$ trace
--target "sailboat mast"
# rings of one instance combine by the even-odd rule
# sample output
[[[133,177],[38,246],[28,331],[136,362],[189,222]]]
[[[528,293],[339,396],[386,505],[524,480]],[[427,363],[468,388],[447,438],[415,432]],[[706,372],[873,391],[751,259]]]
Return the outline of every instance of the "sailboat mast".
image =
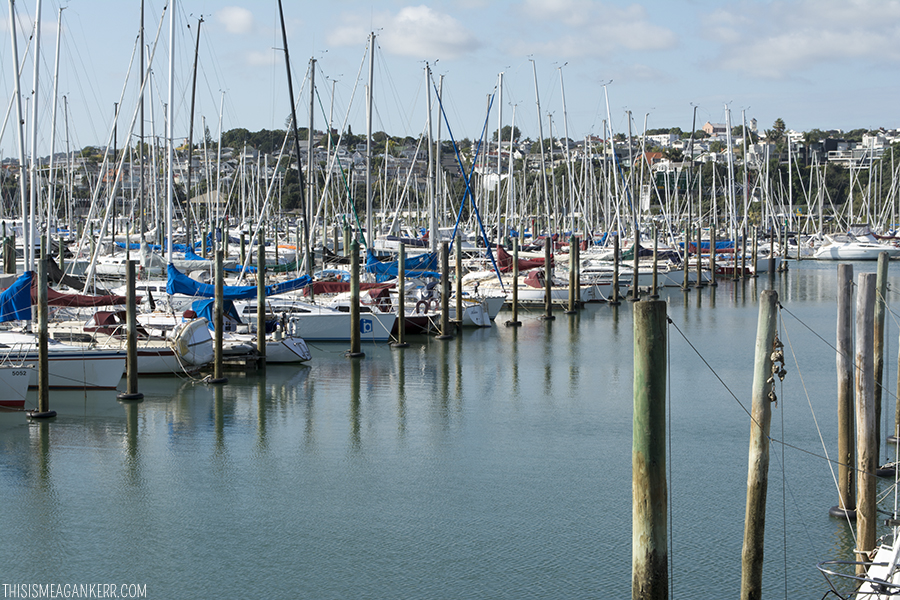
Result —
[[[535,90],[536,102],[538,115],[539,137],[541,176],[542,189],[544,205],[546,209],[547,215],[548,239],[550,234],[550,212],[549,199],[547,187],[545,159],[543,142],[542,119],[541,121],[539,94],[535,61],[531,60],[532,64]],[[533,237],[536,232],[532,232]]]
[[[429,239],[431,252],[436,252],[438,240],[437,219],[434,190],[435,182],[434,153],[432,130],[432,99],[430,87],[431,73],[430,66],[426,61],[426,67],[425,71],[426,81],[425,85],[427,112],[427,141],[428,145],[427,156],[428,163],[427,176],[427,193],[429,220]]]
[[[371,166],[372,144],[373,94],[374,70],[375,35],[373,31],[370,36],[369,70],[367,92],[366,123],[367,124],[366,135],[366,233],[368,237],[367,247],[371,248],[371,245],[374,241],[374,220],[372,186],[372,170]]]
[[[186,203],[189,211],[191,206],[190,202],[192,178],[193,148],[193,132],[195,108],[196,84],[200,37],[201,28],[203,21],[202,15],[198,20],[193,67],[192,82],[192,90],[189,123],[187,176],[185,193]],[[186,218],[185,223],[187,227],[188,241],[190,247],[193,243],[193,230],[194,220]]]
[[[55,189],[56,179],[54,168],[55,166],[54,161],[56,134],[56,128],[58,104],[57,100],[60,46],[61,34],[62,30],[61,23],[61,15],[65,7],[60,7],[58,11],[58,23],[55,53],[53,89],[52,100],[51,135],[50,146],[49,173],[50,191],[48,195],[47,210],[47,230],[46,237],[47,241],[46,246],[48,254],[50,247],[50,239],[51,225],[54,220]],[[63,251],[60,247],[60,253]]]
[[[28,182],[26,176],[25,140],[23,128],[24,123],[18,64],[19,63],[17,45],[17,31],[15,21],[15,0],[9,0],[10,10],[10,29],[12,45],[14,77],[14,88],[17,118],[17,132],[19,155],[19,183],[21,206],[21,212],[23,223],[23,239],[27,249],[28,237],[27,217],[28,199]],[[28,264],[25,270],[29,270]]]
[[[309,62],[310,80],[309,117],[307,140],[307,183],[308,189],[306,197],[308,201],[306,205],[305,222],[309,224],[308,231],[313,232],[315,210],[313,205],[316,194],[316,170],[314,156],[313,138],[314,124],[315,75],[316,59],[311,57]],[[309,266],[307,272],[311,273],[315,272],[315,257],[308,250],[311,246],[311,242],[307,242],[307,261]],[[295,251],[299,254],[301,248],[297,247]],[[295,260],[299,265],[299,259],[296,255]]]
[[[497,232],[496,245],[502,243],[501,210],[501,197],[502,151],[502,117],[503,95],[503,73],[501,72],[498,77],[498,119],[497,142],[497,186],[496,197],[497,205],[496,222]]]
[[[173,260],[173,222],[174,200],[174,154],[173,131],[174,103],[174,81],[175,47],[174,41],[175,33],[175,15],[176,11],[175,4],[176,0],[172,0],[169,32],[170,38],[168,84],[168,97],[166,124],[167,161],[166,216],[166,255],[169,265]]]
[[[284,49],[288,89],[290,100],[291,112],[295,149],[298,167],[298,174],[301,192],[301,202],[300,211],[304,216],[304,250],[306,270],[308,274],[312,273],[310,257],[309,240],[309,223],[306,217],[306,189],[300,156],[300,152],[299,137],[297,129],[297,119],[293,91],[289,56],[287,38],[283,15],[282,2],[279,0],[278,2]]]
[[[30,271],[34,270],[34,253],[33,224],[35,220],[35,210],[38,200],[39,177],[37,161],[37,133],[38,115],[40,48],[41,10],[41,0],[37,0],[36,8],[34,42],[35,42],[31,115],[32,119],[31,136],[30,179],[30,197],[27,232],[25,236],[26,245],[26,268]]]

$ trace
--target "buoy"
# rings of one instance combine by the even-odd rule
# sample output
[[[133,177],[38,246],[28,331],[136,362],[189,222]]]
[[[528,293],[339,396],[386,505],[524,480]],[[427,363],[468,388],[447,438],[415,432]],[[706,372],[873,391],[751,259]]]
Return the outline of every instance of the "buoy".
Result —
[[[57,416],[57,412],[52,410],[43,412],[36,410],[26,411],[27,417],[34,419],[45,419],[52,418]]]
[[[845,509],[838,506],[835,506],[829,509],[829,515],[836,518],[844,519],[852,521],[856,521],[856,511],[852,509]]]

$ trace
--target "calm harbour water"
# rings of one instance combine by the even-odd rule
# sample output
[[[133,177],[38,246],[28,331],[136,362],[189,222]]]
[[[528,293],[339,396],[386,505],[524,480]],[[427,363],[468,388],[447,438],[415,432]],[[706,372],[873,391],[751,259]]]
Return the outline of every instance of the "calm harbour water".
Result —
[[[555,323],[539,321],[537,312],[522,312],[523,328],[502,327],[510,313],[501,313],[493,329],[468,330],[449,343],[418,337],[407,351],[365,344],[365,360],[344,359],[345,344],[316,344],[308,367],[269,367],[264,375],[232,377],[227,387],[211,387],[185,379],[142,379],[143,403],[119,403],[113,393],[51,393],[56,421],[30,424],[22,414],[0,413],[0,583],[146,583],[147,598],[627,598],[631,581],[632,306],[622,306],[588,305],[574,318],[558,312]],[[780,315],[788,370],[772,420],[772,436],[811,453],[773,445],[768,501],[764,596],[820,598],[828,588],[814,563],[828,559],[852,560],[852,530],[826,513],[838,498],[824,451],[836,455],[835,352],[805,326],[834,344],[836,265],[791,262],[792,271],[775,280],[781,302],[794,316]],[[671,598],[719,598],[739,595],[750,418],[674,328],[669,327]],[[664,291],[670,317],[749,410],[759,291],[767,278],[737,285],[725,280],[716,290]],[[888,314],[885,426],[894,413],[898,318]],[[900,265],[892,264],[891,282],[900,280]],[[875,265],[856,263],[854,275]]]

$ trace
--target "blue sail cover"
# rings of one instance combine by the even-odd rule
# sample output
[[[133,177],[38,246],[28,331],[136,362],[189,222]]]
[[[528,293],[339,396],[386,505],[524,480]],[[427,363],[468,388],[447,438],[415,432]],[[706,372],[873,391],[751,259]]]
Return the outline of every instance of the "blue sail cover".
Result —
[[[214,298],[215,294],[215,286],[198,282],[181,273],[171,264],[167,264],[167,283],[166,292],[171,295],[180,294],[196,297]],[[271,296],[303,288],[309,285],[312,281],[308,274],[299,278],[265,287],[265,296]],[[224,286],[224,300],[238,300],[255,299],[257,295],[257,286]]]
[[[200,300],[196,300],[191,304],[191,308],[199,317],[203,317],[207,319],[209,329],[214,330],[214,299],[204,299]],[[223,312],[224,316],[233,318],[238,324],[242,323],[239,315],[232,301],[226,300],[223,305]]]
[[[32,300],[31,291],[34,275],[34,271],[28,271],[22,275],[8,288],[0,294],[0,322],[19,320],[31,320],[32,316],[31,305]]]
[[[437,253],[426,253],[405,259],[405,274],[409,276],[432,277],[439,278],[441,274],[437,272]],[[376,281],[380,283],[398,277],[398,261],[384,262],[378,261],[372,252],[368,250],[367,254],[366,271],[375,274]]]

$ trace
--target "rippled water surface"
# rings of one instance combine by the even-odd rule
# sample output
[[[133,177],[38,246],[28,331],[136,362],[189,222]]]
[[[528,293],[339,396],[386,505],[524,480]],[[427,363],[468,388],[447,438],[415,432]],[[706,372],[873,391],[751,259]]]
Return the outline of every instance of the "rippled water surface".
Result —
[[[50,403],[60,416],[50,423],[29,423],[22,414],[0,413],[0,580],[4,583],[146,583],[148,598],[627,598],[631,584],[632,305],[588,305],[575,317],[561,314],[550,324],[525,311],[519,330],[501,326],[511,315],[502,312],[494,329],[466,331],[451,342],[416,337],[408,351],[365,345],[365,360],[344,359],[344,344],[318,344],[308,367],[270,367],[263,375],[233,376],[226,387],[211,387],[185,379],[142,379],[143,403],[119,403],[113,393],[53,392]],[[748,415],[760,280],[736,286],[728,280],[714,290],[664,292],[672,322],[669,331],[670,592],[671,598],[718,598],[738,595],[750,424]],[[788,372],[772,419],[772,436],[802,450],[772,445],[763,595],[820,598],[828,588],[814,563],[827,559],[852,559],[851,528],[826,514],[838,500],[825,452],[836,455],[835,356],[830,346],[835,337],[835,265],[802,263],[776,282],[784,308],[779,335],[786,346]],[[887,316],[887,388],[895,390],[898,319]],[[892,393],[883,421],[894,416]],[[856,273],[875,266],[856,264]]]

